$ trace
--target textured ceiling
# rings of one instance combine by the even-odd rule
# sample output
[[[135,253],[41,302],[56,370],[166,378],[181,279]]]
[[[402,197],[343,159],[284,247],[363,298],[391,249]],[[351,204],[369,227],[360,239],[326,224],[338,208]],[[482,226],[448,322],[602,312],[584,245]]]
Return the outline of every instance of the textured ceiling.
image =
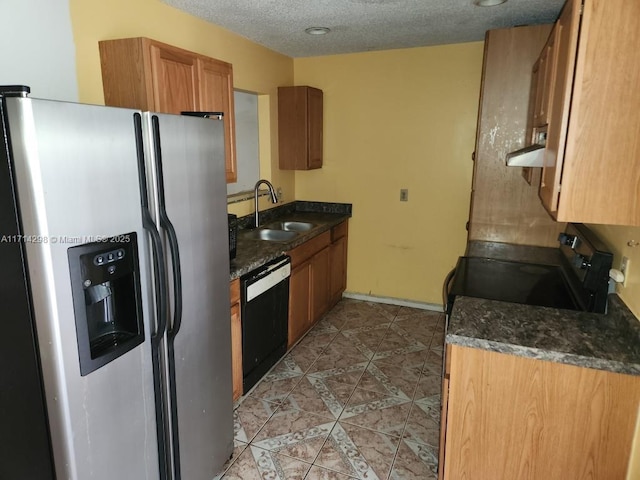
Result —
[[[303,57],[466,42],[482,40],[487,30],[528,24],[553,23],[565,0],[510,0],[500,6],[480,8],[474,5],[472,0],[163,0],[165,3],[227,29],[273,50],[292,57]],[[309,35],[304,33],[305,27],[329,27],[332,31],[326,35]]]

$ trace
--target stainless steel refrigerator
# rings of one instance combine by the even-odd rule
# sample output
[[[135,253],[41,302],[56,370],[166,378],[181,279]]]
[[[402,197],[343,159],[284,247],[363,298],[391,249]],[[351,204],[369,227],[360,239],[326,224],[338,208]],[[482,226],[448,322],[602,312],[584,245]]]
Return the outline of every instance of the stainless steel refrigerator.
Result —
[[[28,98],[24,88],[0,88],[3,142],[0,160],[0,304],[3,333],[0,339],[0,479],[212,479],[232,453],[233,437],[229,302],[229,271],[223,121]]]

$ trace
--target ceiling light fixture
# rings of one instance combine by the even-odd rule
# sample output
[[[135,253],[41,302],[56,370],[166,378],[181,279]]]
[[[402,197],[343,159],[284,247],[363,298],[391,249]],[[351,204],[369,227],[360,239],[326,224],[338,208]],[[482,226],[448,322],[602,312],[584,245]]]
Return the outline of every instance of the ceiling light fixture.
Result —
[[[474,2],[473,2],[476,6],[483,7],[489,7],[496,6],[501,4],[506,3],[507,0],[474,0]]]
[[[306,29],[305,28],[305,33],[309,34],[310,35],[324,35],[330,32],[330,29],[326,27],[310,27]]]

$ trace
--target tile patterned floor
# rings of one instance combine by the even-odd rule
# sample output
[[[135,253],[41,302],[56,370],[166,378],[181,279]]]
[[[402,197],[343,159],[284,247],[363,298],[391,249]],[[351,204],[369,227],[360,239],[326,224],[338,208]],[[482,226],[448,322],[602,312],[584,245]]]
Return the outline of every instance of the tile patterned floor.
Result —
[[[444,315],[440,313],[382,304],[343,299],[244,397],[234,411],[235,453],[220,478],[224,480],[280,479],[331,480],[401,480],[437,478],[437,457],[439,434]]]

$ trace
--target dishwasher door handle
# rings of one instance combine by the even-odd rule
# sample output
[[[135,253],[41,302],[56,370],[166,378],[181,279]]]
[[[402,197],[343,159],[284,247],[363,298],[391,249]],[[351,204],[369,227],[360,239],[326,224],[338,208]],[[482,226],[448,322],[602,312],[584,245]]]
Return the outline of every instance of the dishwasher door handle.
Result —
[[[248,302],[257,297],[282,281],[290,277],[291,271],[291,265],[289,261],[287,263],[276,269],[269,272],[269,274],[248,285],[246,291],[246,297],[245,301]]]

